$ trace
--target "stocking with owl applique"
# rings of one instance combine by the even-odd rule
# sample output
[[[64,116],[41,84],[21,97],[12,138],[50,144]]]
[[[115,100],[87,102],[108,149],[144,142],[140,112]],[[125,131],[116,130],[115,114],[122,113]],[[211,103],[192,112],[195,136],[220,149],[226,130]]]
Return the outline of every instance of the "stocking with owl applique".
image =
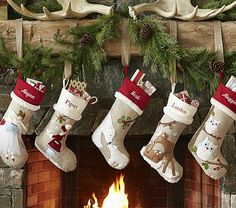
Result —
[[[212,106],[210,109],[208,114],[202,124],[194,135],[189,144],[188,147],[191,152],[199,164],[202,168],[206,175],[216,180],[221,178],[226,174],[228,167],[228,163],[222,155],[221,150],[222,143],[226,134],[228,130],[236,119],[236,77],[231,77],[226,86],[220,83],[215,94],[211,99]]]
[[[75,80],[71,80],[69,88],[63,87],[58,102],[54,106],[55,111],[46,127],[44,129],[36,138],[35,145],[42,154],[46,157],[56,166],[62,170],[66,172],[72,171],[76,168],[77,164],[77,160],[75,155],[66,145],[66,141],[67,135],[69,131],[72,127],[75,122],[80,120],[82,116],[81,115],[91,99],[96,99],[92,104],[97,102],[97,97],[91,97],[85,90],[78,86],[84,83]],[[77,87],[75,87],[75,82]]]
[[[129,161],[129,155],[124,146],[123,142],[126,135],[131,126],[133,125],[139,115],[140,116],[142,114],[145,107],[149,102],[151,94],[155,92],[155,88],[147,81],[144,83],[142,79],[144,75],[141,71],[137,70],[133,77],[130,79],[126,78],[120,88],[115,94],[116,99],[106,117],[95,131],[92,136],[92,141],[99,149],[105,158],[108,164],[112,167],[119,170],[125,168]]]
[[[24,81],[19,73],[15,88],[10,95],[12,100],[6,112],[3,117],[0,121],[0,154],[3,161],[9,166],[13,168],[22,168],[24,165],[28,157],[28,154],[21,135],[26,133],[29,125],[29,121],[32,116],[34,111],[40,110],[40,104],[43,99],[44,95],[45,87],[42,83],[28,78]]]
[[[142,148],[140,152],[145,161],[153,168],[167,181],[171,183],[176,183],[182,178],[183,170],[182,166],[177,162],[175,158],[173,153],[174,147],[180,135],[183,131],[186,126],[192,123],[194,116],[197,110],[198,105],[198,101],[194,100],[192,101],[189,97],[187,91],[184,91],[177,94],[171,93],[169,97],[167,105],[164,109],[164,113],[165,113],[158,124],[154,134],[148,144]]]

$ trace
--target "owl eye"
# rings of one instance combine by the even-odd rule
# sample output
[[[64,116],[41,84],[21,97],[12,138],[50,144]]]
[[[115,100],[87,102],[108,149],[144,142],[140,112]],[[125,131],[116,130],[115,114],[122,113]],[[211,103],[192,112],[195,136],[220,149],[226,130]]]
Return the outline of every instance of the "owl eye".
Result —
[[[212,119],[210,122],[213,123]]]
[[[208,144],[206,143],[203,144],[206,146],[208,146]]]
[[[213,152],[213,148],[209,148],[212,150]]]

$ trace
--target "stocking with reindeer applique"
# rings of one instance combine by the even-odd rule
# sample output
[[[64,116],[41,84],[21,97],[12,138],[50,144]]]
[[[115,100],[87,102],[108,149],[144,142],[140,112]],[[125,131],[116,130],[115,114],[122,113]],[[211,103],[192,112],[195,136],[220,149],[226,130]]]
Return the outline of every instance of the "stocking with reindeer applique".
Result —
[[[219,179],[225,175],[228,168],[228,164],[222,155],[221,150],[222,143],[226,134],[228,130],[236,119],[236,77],[231,77],[226,86],[220,83],[215,94],[211,99],[212,106],[208,114],[200,127],[194,135],[189,144],[188,147],[191,152],[205,173],[205,174],[214,179]]]
[[[142,114],[145,107],[148,103],[150,99],[151,94],[154,93],[155,89],[147,80],[145,83],[141,79],[145,76],[141,71],[137,70],[133,77],[130,79],[126,78],[120,88],[115,94],[116,99],[106,117],[95,131],[92,136],[92,141],[99,149],[101,151],[107,162],[110,166],[116,169],[122,169],[128,164],[129,160],[129,155],[124,146],[123,142],[126,135],[131,126],[133,125],[137,117]]]
[[[173,153],[174,147],[180,135],[183,131],[186,126],[192,123],[193,117],[197,111],[198,101],[191,101],[186,91],[176,94],[171,93],[169,97],[167,105],[164,109],[164,113],[165,113],[158,124],[154,134],[148,144],[142,148],[140,152],[145,161],[152,167],[167,181],[171,183],[176,183],[181,179],[183,172],[183,168],[176,160]]]

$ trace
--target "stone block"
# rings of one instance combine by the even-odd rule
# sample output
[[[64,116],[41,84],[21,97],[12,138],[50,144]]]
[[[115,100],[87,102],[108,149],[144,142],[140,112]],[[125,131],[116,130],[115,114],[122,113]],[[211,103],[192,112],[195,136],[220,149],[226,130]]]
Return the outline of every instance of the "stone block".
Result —
[[[21,188],[23,184],[24,172],[24,170],[16,170],[9,168],[0,168],[0,189],[5,189],[7,188],[11,189],[17,188]]]
[[[52,108],[50,108],[45,114],[41,120],[39,124],[35,130],[35,133],[38,135],[41,133],[50,120],[54,112],[54,109]]]
[[[210,107],[202,107],[204,108],[200,108],[198,111],[198,114],[200,118],[201,122],[202,123],[207,115],[210,109]]]
[[[225,193],[234,194],[236,194],[236,165],[231,165],[227,173],[223,179],[222,182],[222,188]]]
[[[226,136],[223,143],[222,148],[223,154],[226,160],[229,164],[235,164],[236,166],[236,148],[235,137],[232,135],[226,135]]]
[[[12,208],[23,208],[27,206],[24,206],[23,194],[23,190],[21,189],[13,189],[12,192]]]
[[[231,198],[230,194],[226,193],[223,193],[222,191],[221,196],[221,207],[224,208],[231,208]]]
[[[235,208],[236,206],[236,195],[231,195],[231,208]]]
[[[43,108],[33,113],[32,117],[29,122],[29,125],[27,129],[28,129],[27,131],[27,135],[31,135],[35,134],[35,130],[41,122],[44,117],[44,116],[46,112],[48,110]]]
[[[0,207],[3,208],[12,208],[11,201],[11,196],[4,195],[0,195]]]

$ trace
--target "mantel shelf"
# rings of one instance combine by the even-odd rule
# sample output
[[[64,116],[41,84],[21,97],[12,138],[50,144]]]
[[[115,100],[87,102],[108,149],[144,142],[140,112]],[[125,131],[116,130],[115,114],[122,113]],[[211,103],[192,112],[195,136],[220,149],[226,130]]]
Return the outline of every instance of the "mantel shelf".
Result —
[[[59,33],[65,33],[67,29],[73,26],[82,26],[92,24],[94,20],[65,20],[63,21],[23,21],[23,31],[24,41],[28,42],[35,45],[43,44],[45,46],[52,48],[56,52],[64,49],[55,42],[53,38],[54,34]],[[212,51],[216,50],[215,49],[215,45],[214,30],[215,21],[193,22],[189,22],[177,21],[177,39],[179,44],[183,47],[188,48],[197,47],[201,47],[206,48]],[[221,22],[223,43],[224,47],[224,51],[236,50],[236,21],[231,21],[227,22]],[[0,20],[0,33],[2,33],[7,45],[12,51],[16,51],[15,29],[16,21],[14,20]],[[110,41],[105,44],[105,48],[108,57],[119,57],[121,54],[121,38],[115,39],[117,40]],[[139,51],[137,47],[131,44],[131,56],[138,56],[140,55]],[[170,24],[171,21],[162,21],[163,25],[166,27],[166,31],[169,32]]]

